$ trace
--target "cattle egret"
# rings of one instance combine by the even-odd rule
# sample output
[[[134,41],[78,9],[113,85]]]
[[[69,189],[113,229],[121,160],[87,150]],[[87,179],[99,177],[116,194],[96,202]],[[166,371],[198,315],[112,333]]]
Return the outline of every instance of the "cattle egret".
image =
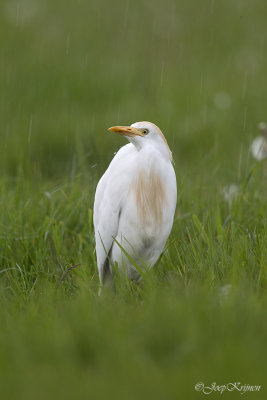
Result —
[[[141,277],[137,270],[131,262],[130,257],[139,265],[143,263],[149,268],[153,267],[163,250],[171,230],[176,206],[177,194],[176,176],[172,164],[172,154],[161,130],[154,124],[150,122],[137,122],[129,126],[116,126],[109,128],[110,132],[115,132],[126,137],[130,143],[122,147],[117,153],[99,182],[96,189],[94,207],[94,222],[97,262],[99,274],[100,285],[110,285],[113,280],[113,267],[117,263],[119,272],[125,269],[129,279],[138,281]]]

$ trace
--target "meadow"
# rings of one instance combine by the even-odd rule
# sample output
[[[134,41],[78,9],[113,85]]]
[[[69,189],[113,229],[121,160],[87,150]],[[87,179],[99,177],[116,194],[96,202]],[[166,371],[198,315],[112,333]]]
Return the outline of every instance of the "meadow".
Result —
[[[250,148],[255,137],[259,135],[258,124],[267,120],[267,44],[266,21],[267,5],[264,0],[185,1],[101,0],[80,1],[40,0],[2,0],[0,6],[0,354],[0,399],[155,399],[195,399],[207,396],[219,399],[221,392],[213,391],[209,396],[194,388],[200,381],[206,386],[236,383],[261,386],[260,391],[243,394],[251,398],[266,399],[267,349],[267,163],[253,158]],[[173,153],[178,189],[177,208],[172,231],[162,255],[154,269],[146,274],[141,285],[137,286],[117,277],[116,291],[98,296],[98,278],[93,237],[92,210],[96,185],[115,153],[127,141],[107,131],[108,126],[129,124],[142,120],[152,121],[162,129]],[[239,398],[240,392],[236,389],[221,394],[228,398]]]

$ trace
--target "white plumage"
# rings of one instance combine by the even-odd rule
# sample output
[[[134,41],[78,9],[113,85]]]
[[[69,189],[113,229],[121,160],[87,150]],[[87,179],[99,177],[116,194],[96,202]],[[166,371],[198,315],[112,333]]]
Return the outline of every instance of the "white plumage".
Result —
[[[113,281],[113,267],[117,261],[119,270],[126,268],[128,277],[135,280],[139,279],[140,275],[123,252],[116,242],[120,243],[124,250],[140,265],[140,259],[150,268],[154,265],[162,252],[171,230],[176,206],[177,190],[175,173],[172,164],[172,155],[165,138],[157,126],[149,122],[137,122],[128,127],[120,126],[109,128],[110,131],[126,136],[130,143],[122,147],[115,156],[97,186],[94,205],[94,222],[97,262],[99,274],[100,284],[107,284]]]

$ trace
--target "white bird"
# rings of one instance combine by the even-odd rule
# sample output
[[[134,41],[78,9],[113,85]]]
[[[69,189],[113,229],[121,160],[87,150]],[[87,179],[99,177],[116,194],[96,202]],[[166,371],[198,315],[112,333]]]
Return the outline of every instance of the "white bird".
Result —
[[[101,287],[104,284],[110,285],[113,280],[113,268],[116,262],[120,272],[126,268],[128,278],[136,281],[140,280],[140,275],[129,259],[131,257],[141,268],[140,260],[149,268],[153,267],[163,250],[167,239],[172,228],[177,198],[177,191],[176,178],[172,162],[172,154],[161,130],[153,123],[144,121],[135,123],[130,126],[116,126],[109,128],[110,132],[115,132],[126,137],[130,143],[122,147],[117,153],[99,182],[96,189],[94,207],[94,222],[97,262]]]

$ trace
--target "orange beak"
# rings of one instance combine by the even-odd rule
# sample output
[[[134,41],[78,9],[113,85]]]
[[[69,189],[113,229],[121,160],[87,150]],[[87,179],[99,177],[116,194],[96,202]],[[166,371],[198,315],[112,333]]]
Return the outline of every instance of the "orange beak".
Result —
[[[139,136],[143,137],[145,135],[136,128],[129,126],[116,126],[108,128],[109,131],[114,132],[115,132],[121,135],[126,136],[132,137]]]

